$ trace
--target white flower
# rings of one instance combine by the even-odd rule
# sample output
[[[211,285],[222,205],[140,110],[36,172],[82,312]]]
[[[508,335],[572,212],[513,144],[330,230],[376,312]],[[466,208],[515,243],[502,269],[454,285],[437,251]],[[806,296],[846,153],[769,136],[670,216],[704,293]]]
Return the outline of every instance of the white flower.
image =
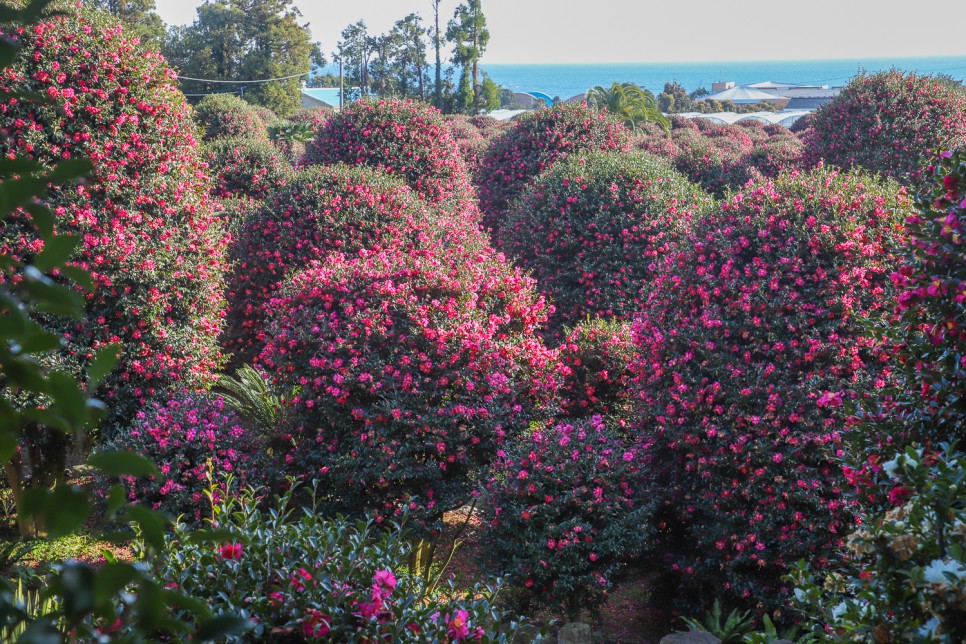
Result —
[[[889,478],[895,478],[895,474],[898,467],[898,463],[897,459],[893,459],[882,464],[882,468]]]
[[[837,620],[845,614],[848,610],[848,602],[844,601],[832,608],[831,615],[833,620]]]
[[[931,562],[924,570],[924,581],[937,584],[949,584],[950,580],[945,573],[951,573],[961,580],[966,579],[966,568],[959,561],[945,561],[938,559]]]

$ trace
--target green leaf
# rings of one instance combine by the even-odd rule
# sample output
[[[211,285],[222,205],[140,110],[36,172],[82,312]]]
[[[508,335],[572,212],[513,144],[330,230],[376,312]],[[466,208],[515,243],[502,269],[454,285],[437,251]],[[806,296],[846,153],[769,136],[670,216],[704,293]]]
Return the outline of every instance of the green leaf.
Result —
[[[62,640],[61,636],[51,620],[43,619],[29,624],[17,640],[17,644],[61,644]]]
[[[204,529],[194,530],[186,536],[186,542],[193,544],[227,543],[238,540],[238,534],[223,528],[217,529]]]
[[[120,344],[111,344],[99,349],[90,363],[88,367],[88,389],[92,391],[115,367],[122,347]]]
[[[0,461],[6,463],[13,455],[16,450],[19,441],[16,432],[7,430],[0,430]]]
[[[140,527],[143,539],[150,545],[159,551],[163,549],[164,543],[164,525],[165,521],[162,516],[158,513],[140,506],[128,506],[125,511],[126,516]]]
[[[157,475],[158,471],[154,464],[148,459],[132,452],[116,451],[96,454],[88,458],[88,464],[111,476],[144,476]]]
[[[30,159],[19,157],[11,159],[5,157],[0,159],[0,176],[20,175],[41,172],[45,167],[38,162]]]
[[[87,423],[87,398],[74,378],[64,372],[52,372],[48,377],[50,393],[56,401],[57,411],[63,415],[73,429],[80,429]]]
[[[45,240],[53,235],[53,230],[56,219],[53,213],[48,207],[34,203],[29,203],[23,206],[24,210],[29,213],[37,230],[40,237]]]
[[[40,254],[37,255],[33,263],[38,269],[44,272],[48,272],[66,262],[81,243],[81,239],[73,235],[56,235],[47,238],[44,242],[44,247]]]
[[[82,491],[71,486],[57,486],[48,498],[44,513],[48,534],[48,538],[53,539],[73,533],[84,525],[91,512],[91,507],[86,494]]]
[[[122,507],[126,500],[126,494],[125,487],[121,484],[116,484],[110,488],[108,495],[108,512],[113,513]]]
[[[195,634],[195,640],[200,641],[208,641],[217,639],[228,636],[242,633],[252,628],[252,623],[248,620],[240,617],[228,615],[221,615],[202,622]]]
[[[23,354],[41,354],[60,349],[62,346],[62,336],[41,330],[24,336],[19,343],[19,351]]]
[[[93,168],[93,164],[89,159],[75,158],[60,161],[49,174],[50,180],[54,183],[64,183],[77,178],[83,177],[89,174]]]
[[[109,563],[101,566],[94,581],[94,600],[96,605],[100,606],[110,602],[116,594],[141,576],[141,572],[131,565],[126,563]]]
[[[94,282],[89,272],[81,268],[74,266],[63,266],[58,269],[61,276],[71,280],[86,290],[93,290],[95,286]]]

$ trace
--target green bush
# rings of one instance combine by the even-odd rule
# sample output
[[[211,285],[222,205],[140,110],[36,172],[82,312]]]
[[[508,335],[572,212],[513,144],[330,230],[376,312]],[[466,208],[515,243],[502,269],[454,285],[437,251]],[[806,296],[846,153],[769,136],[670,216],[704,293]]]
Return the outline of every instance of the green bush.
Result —
[[[519,625],[503,617],[492,604],[499,588],[477,586],[463,593],[445,585],[433,590],[417,575],[410,574],[407,564],[412,543],[397,526],[383,531],[369,521],[350,522],[344,519],[325,519],[316,513],[311,503],[298,509],[291,499],[294,487],[274,501],[266,516],[257,509],[263,504],[256,491],[248,489],[237,495],[217,488],[211,494],[227,498],[213,507],[210,525],[230,534],[229,540],[220,546],[202,542],[182,524],[176,529],[155,572],[167,584],[208,603],[215,614],[237,614],[251,619],[255,627],[238,641],[310,641],[373,642],[461,641],[512,642]]]
[[[209,141],[221,138],[230,138],[247,137],[264,140],[268,139],[267,125],[262,114],[252,105],[233,94],[212,94],[203,98],[194,108],[194,118],[202,129],[204,140]]]

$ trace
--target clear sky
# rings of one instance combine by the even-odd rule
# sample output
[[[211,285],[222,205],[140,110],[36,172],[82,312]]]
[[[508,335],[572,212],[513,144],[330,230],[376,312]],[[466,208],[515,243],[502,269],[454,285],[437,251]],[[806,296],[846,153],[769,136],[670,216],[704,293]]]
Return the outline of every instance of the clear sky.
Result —
[[[491,63],[640,62],[833,58],[856,58],[966,55],[966,0],[737,0],[482,0],[492,39],[482,60]],[[326,54],[334,49],[344,26],[363,18],[372,33],[381,33],[408,13],[419,13],[428,23],[432,18],[431,0],[295,0],[297,5]],[[186,24],[194,21],[195,9],[203,0],[157,0],[158,12],[168,24]],[[442,0],[441,21],[450,19],[459,0]]]

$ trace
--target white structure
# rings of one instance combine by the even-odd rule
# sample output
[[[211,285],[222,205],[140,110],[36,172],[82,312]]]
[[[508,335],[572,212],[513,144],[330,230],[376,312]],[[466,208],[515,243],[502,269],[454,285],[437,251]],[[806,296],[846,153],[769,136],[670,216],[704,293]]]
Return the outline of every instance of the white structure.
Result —
[[[748,86],[742,85],[740,86],[735,86],[710,94],[699,99],[703,101],[708,100],[713,100],[721,102],[726,101],[730,101],[736,104],[744,104],[768,101],[785,100],[775,94]]]
[[[776,112],[754,112],[741,114],[733,112],[719,112],[706,114],[698,112],[680,113],[673,115],[691,119],[702,118],[720,124],[733,124],[748,120],[771,124],[778,124],[789,127],[802,117],[808,114],[811,110],[785,110]]]

